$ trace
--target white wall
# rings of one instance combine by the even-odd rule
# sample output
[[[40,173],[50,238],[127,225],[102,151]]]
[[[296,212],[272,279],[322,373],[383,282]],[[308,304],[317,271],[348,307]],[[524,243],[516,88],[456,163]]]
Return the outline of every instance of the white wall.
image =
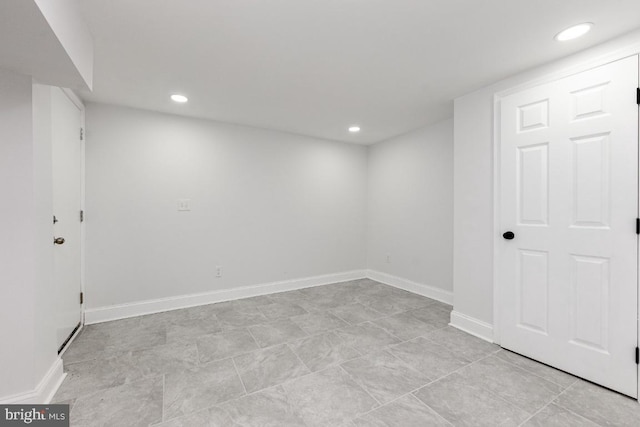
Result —
[[[35,342],[36,350],[34,354],[35,360],[36,372],[40,373],[39,380],[57,359],[56,322],[53,320],[57,318],[56,307],[53,302],[57,301],[55,283],[53,279],[54,263],[53,253],[54,247],[52,243],[53,235],[53,228],[52,219],[53,215],[52,158],[52,125],[51,121],[52,113],[52,87],[38,84],[33,84],[33,115],[34,177],[34,191],[36,215],[35,233],[37,237],[35,251],[35,276],[36,292],[34,297],[36,326],[35,335]]]
[[[35,293],[34,255],[35,243],[34,157],[31,131],[32,125],[32,78],[0,70],[0,133],[2,137],[0,144],[0,196],[3,202],[0,217],[3,233],[0,249],[0,270],[2,274],[2,297],[0,301],[0,343],[0,366],[2,370],[0,385],[0,397],[24,391],[32,387],[35,379],[33,354],[34,350],[35,308],[32,303]]]
[[[87,140],[86,145],[86,301],[88,309],[113,305],[348,271],[365,268],[366,147],[258,129],[107,105],[89,104],[86,111]],[[191,212],[177,212],[177,199],[191,199]],[[215,268],[223,265],[223,278],[215,278]]]
[[[369,269],[451,292],[453,288],[452,252],[453,240],[453,120],[448,120],[372,146],[369,151],[367,233],[367,263]]]
[[[494,280],[493,267],[493,245],[497,235],[494,231],[493,141],[494,95],[498,92],[524,84],[567,75],[640,51],[640,32],[636,32],[556,62],[525,72],[456,99],[454,106],[454,310],[458,313],[491,325],[494,320],[493,293]]]
[[[45,95],[37,86],[32,92],[32,81],[31,77],[0,70],[0,196],[3,202],[0,211],[0,222],[3,226],[0,250],[0,395],[0,400],[40,399],[36,389],[57,359],[51,302],[54,290],[51,282],[52,258],[51,202],[52,198],[51,177],[51,151],[50,140],[47,136],[50,112]]]

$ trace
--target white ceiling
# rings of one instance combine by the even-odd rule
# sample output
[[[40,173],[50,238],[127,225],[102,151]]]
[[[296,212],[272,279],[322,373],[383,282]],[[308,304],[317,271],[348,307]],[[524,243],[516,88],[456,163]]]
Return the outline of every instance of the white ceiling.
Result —
[[[81,58],[75,50],[71,56],[66,48],[71,44],[75,47],[88,40],[89,49],[91,45],[88,33],[83,34],[74,26],[65,28],[66,32],[61,30],[60,17],[68,17],[72,9],[69,2],[58,2],[54,6],[45,0],[30,1],[20,0],[0,0],[0,68],[31,76],[40,83],[56,85],[77,89],[91,87],[90,78],[91,72],[78,64],[85,65],[83,61],[73,61]],[[73,44],[60,42],[64,35],[67,40],[72,40]],[[86,64],[91,65],[91,56],[87,54]],[[43,12],[41,5],[46,6]],[[53,9],[57,13],[51,13]]]
[[[636,0],[82,0],[82,9],[95,42],[94,92],[82,95],[86,100],[109,103],[287,131],[335,140],[363,143],[376,142],[449,117],[455,97],[541,63],[557,59],[640,27],[640,1]],[[587,21],[597,24],[583,39],[562,43],[554,41],[552,36],[568,26]],[[169,100],[170,93],[183,93],[189,97],[189,104],[179,105]],[[347,126],[358,123],[363,129],[359,135],[348,134]]]

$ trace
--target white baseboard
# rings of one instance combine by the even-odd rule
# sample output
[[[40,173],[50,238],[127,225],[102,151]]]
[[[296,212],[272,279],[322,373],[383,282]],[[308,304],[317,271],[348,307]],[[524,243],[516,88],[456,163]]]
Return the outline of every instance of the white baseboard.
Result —
[[[347,272],[262,284],[195,294],[185,295],[116,305],[85,310],[85,324],[92,324],[166,311],[214,303],[251,297],[323,285],[365,278],[366,274],[365,270],[355,270]]]
[[[61,358],[58,356],[52,365],[35,389],[27,392],[4,397],[0,398],[0,404],[46,404],[50,403],[57,390],[66,376],[63,370],[63,363]]]
[[[403,278],[372,270],[367,270],[367,277],[370,279],[423,296],[451,305],[453,305],[453,293],[442,289],[408,280]]]
[[[458,312],[451,311],[450,325],[465,332],[492,343],[494,342],[493,337],[493,326],[490,324],[479,320]]]

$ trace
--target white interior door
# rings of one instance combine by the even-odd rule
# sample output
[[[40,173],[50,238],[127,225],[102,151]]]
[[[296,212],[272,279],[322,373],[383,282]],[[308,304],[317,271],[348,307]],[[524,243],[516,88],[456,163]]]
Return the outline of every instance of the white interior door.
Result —
[[[508,96],[501,100],[500,127],[500,232],[513,231],[514,239],[501,238],[498,246],[499,316],[501,346],[636,398],[638,375],[635,354],[638,337],[638,274],[636,220],[638,216],[638,107],[635,102],[638,83],[638,57],[634,56],[585,72]]]
[[[81,320],[80,294],[81,290],[81,217],[82,149],[80,136],[81,122],[81,111],[60,88],[52,88],[52,133],[53,187],[54,237],[60,239],[54,249],[54,280],[56,288],[56,312],[57,342],[59,349],[70,336]]]

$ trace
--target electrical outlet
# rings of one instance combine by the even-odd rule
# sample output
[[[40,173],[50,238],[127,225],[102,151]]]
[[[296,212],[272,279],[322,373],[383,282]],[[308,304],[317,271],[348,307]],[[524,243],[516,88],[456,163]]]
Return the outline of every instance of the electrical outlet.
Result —
[[[223,270],[222,266],[216,266],[215,272],[216,270],[216,276],[217,278],[221,278],[223,274]]]
[[[189,211],[191,210],[190,205],[190,199],[178,199],[177,204],[177,210],[180,211]]]

